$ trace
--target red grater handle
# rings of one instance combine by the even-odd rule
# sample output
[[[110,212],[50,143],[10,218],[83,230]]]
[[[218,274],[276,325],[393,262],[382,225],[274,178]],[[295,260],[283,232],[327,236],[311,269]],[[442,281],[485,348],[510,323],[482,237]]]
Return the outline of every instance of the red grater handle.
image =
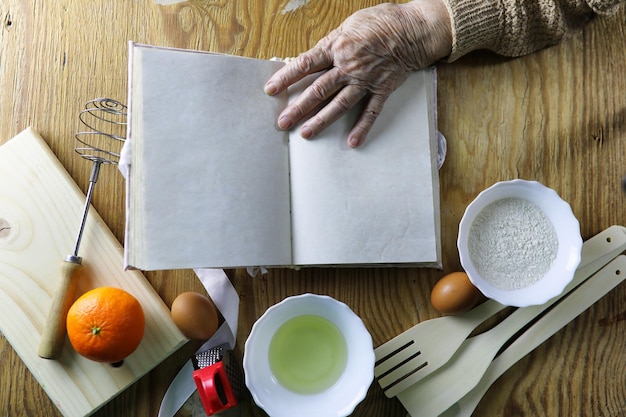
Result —
[[[193,371],[193,378],[205,411],[208,416],[231,408],[237,406],[237,401],[231,385],[223,362],[219,361],[209,366]]]

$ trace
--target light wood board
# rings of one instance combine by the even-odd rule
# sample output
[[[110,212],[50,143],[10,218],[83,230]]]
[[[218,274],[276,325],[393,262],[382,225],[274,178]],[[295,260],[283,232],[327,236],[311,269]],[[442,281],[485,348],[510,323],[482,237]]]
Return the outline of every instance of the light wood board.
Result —
[[[0,147],[0,329],[32,373],[64,416],[84,416],[92,413],[170,355],[187,341],[172,322],[168,308],[139,271],[123,271],[123,249],[93,207],[89,213],[79,253],[83,259],[84,273],[80,278],[76,297],[93,287],[114,286],[124,289],[134,295],[141,303],[146,317],[145,335],[138,349],[126,359],[121,367],[116,368],[84,358],[75,352],[67,339],[58,361],[38,358],[37,351],[44,324],[59,275],[59,267],[65,256],[73,251],[84,207],[85,197],[36,131],[30,127]],[[120,175],[114,167],[104,167],[102,175]]]

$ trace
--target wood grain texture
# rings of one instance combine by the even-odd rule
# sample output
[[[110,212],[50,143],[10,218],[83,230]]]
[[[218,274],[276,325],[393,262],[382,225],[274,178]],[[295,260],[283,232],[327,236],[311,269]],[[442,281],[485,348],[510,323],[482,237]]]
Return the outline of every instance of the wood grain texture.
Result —
[[[448,154],[441,176],[443,270],[389,269],[340,269],[274,270],[262,277],[251,278],[242,270],[228,271],[241,297],[238,355],[254,321],[271,305],[289,295],[310,292],[329,294],[349,304],[363,319],[377,346],[418,322],[436,315],[429,302],[430,289],[442,274],[460,269],[455,241],[463,210],[479,191],[502,179],[521,178],[537,180],[555,189],[572,207],[586,239],[613,224],[626,224],[625,199],[618,184],[626,168],[626,14],[623,8],[617,15],[595,20],[554,47],[517,59],[505,59],[478,52],[452,63],[438,66],[439,127],[448,140]],[[37,128],[76,182],[85,190],[91,166],[73,153],[73,135],[78,128],[77,114],[84,102],[97,96],[126,97],[127,40],[264,58],[296,55],[314,44],[356,9],[382,2],[377,0],[311,1],[294,11],[286,11],[287,0],[248,1],[194,0],[169,6],[156,5],[150,0],[103,2],[4,0],[0,5],[0,143],[31,125]],[[620,286],[503,376],[476,410],[475,416],[626,416],[626,353],[625,286]],[[11,416],[60,415],[5,339],[0,338],[0,413]],[[155,416],[167,385],[194,349],[189,344],[104,407],[97,416]],[[120,242],[124,238],[124,182],[114,169],[103,172],[92,202]],[[145,274],[167,305],[183,290],[203,290],[191,271],[167,271]],[[399,401],[387,399],[374,383],[365,401],[355,410],[354,416],[405,417]],[[257,408],[249,404],[246,415],[264,416]]]

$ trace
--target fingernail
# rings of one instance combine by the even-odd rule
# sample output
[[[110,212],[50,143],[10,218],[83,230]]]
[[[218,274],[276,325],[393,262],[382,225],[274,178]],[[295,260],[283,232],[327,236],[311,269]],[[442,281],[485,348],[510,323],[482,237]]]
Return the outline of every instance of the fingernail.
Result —
[[[269,95],[273,95],[276,93],[277,89],[275,85],[271,82],[267,82],[265,85],[264,89],[265,93]]]
[[[307,125],[303,125],[301,129],[300,134],[303,138],[308,139],[309,139],[313,136],[313,132],[311,128]]]
[[[359,146],[361,144],[362,140],[360,137],[356,136],[350,136],[348,139],[348,144],[350,147],[355,148]]]
[[[281,116],[278,121],[278,127],[283,130],[287,130],[291,128],[292,124],[292,122],[289,118],[285,116]]]

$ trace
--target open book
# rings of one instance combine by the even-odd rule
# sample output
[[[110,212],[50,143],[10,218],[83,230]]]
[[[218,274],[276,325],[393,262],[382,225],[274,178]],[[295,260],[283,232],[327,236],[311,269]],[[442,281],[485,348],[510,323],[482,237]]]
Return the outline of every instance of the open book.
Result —
[[[397,265],[440,266],[439,186],[436,156],[434,69],[414,73],[393,93],[365,143],[357,149],[348,148],[346,138],[358,112],[346,115],[313,140],[301,139],[298,128],[283,133],[274,125],[281,110],[312,78],[303,80],[288,93],[271,98],[262,91],[265,81],[285,63],[204,52],[131,44],[129,62],[129,116],[128,137],[132,155],[127,188],[127,224],[125,248],[127,266],[147,270],[211,267],[346,265]]]

